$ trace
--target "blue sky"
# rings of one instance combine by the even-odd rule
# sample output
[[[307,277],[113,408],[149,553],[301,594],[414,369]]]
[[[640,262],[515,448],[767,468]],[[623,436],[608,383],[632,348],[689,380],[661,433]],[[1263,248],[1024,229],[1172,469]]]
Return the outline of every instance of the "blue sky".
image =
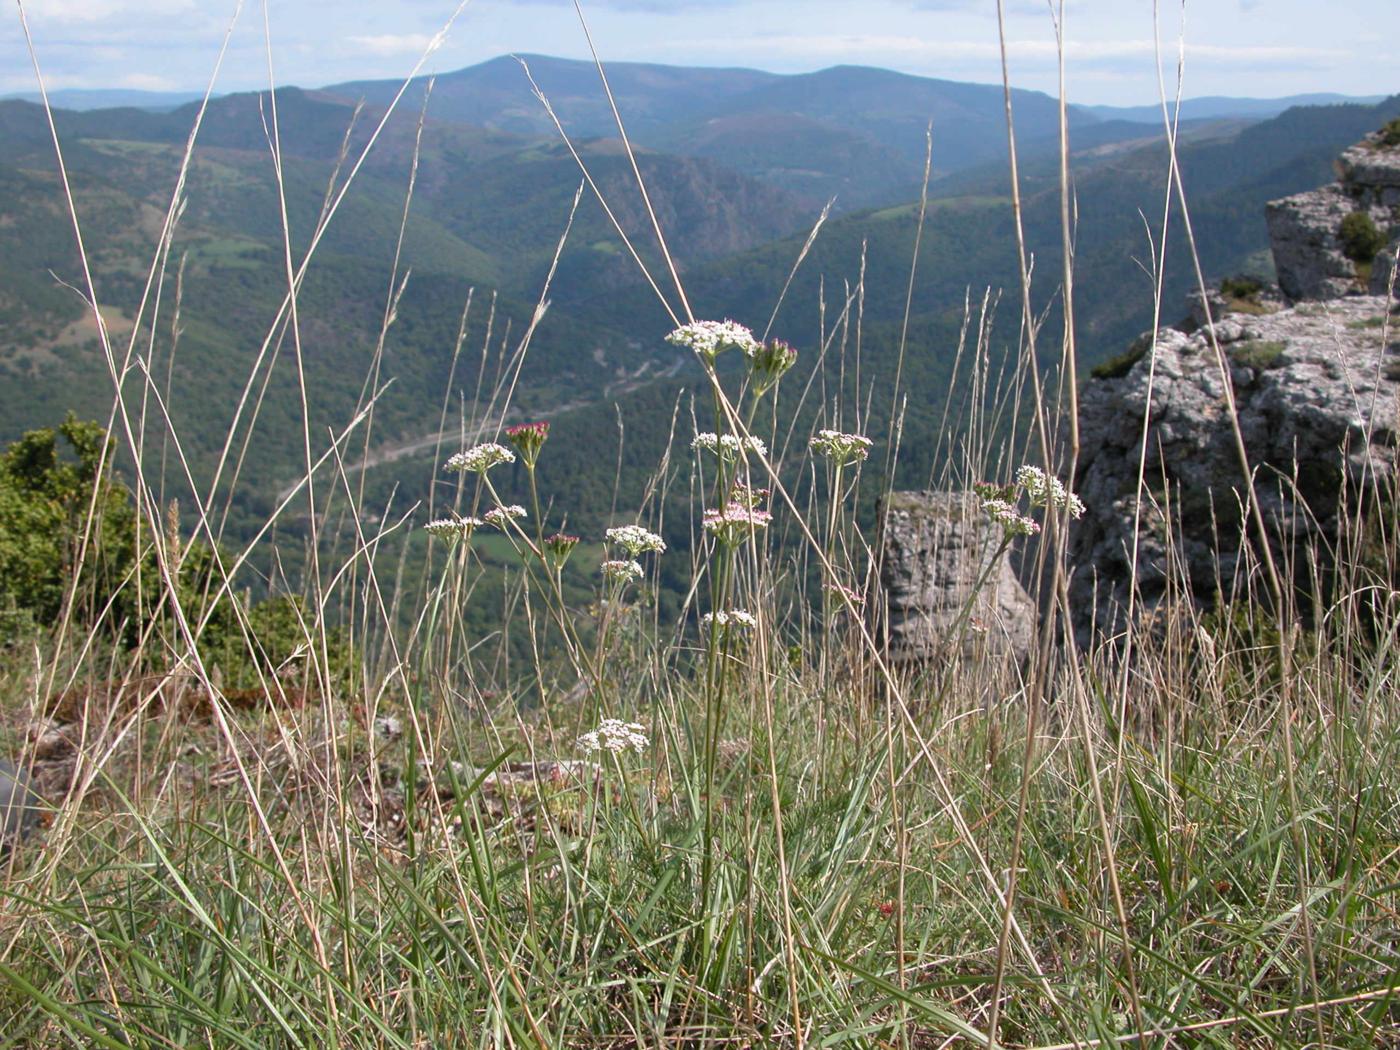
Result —
[[[272,63],[277,82],[314,86],[352,78],[400,76],[408,72],[450,18],[459,0],[267,0],[80,0],[22,0],[49,87],[201,90],[210,76],[221,40],[232,24],[231,48],[217,86],[223,91],[266,87],[268,58],[264,18],[270,31]],[[882,66],[914,74],[993,83],[1000,77],[994,0],[583,0],[590,28],[603,59],[713,66],[745,66],[796,73],[844,63]],[[1268,97],[1319,91],[1372,95],[1400,92],[1400,2],[1383,0],[1165,0],[1159,30],[1170,57],[1169,87],[1175,79],[1175,49],[1184,24],[1187,96],[1223,94]],[[1067,0],[1065,23],[1070,101],[1135,105],[1156,100],[1151,0]],[[470,0],[424,70],[443,72],[512,51],[587,57],[586,43],[569,0]],[[1022,87],[1055,91],[1055,31],[1044,0],[1006,0],[1013,84]],[[15,6],[9,3],[0,26],[0,92],[32,91],[36,84]]]

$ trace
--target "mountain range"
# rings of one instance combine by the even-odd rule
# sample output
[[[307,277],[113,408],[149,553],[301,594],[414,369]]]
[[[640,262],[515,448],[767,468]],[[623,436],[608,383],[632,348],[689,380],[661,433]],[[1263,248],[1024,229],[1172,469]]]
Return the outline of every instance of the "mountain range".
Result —
[[[411,86],[392,115],[385,110],[402,84],[377,81],[217,97],[206,112],[171,242],[159,315],[145,314],[131,361],[114,362],[135,404],[143,371],[157,376],[183,449],[200,478],[220,459],[231,426],[233,454],[245,457],[232,497],[234,533],[260,522],[299,470],[303,414],[318,440],[353,416],[369,384],[380,388],[371,437],[344,455],[372,463],[370,491],[402,504],[430,493],[438,419],[480,418],[486,391],[513,385],[516,411],[558,420],[559,494],[584,521],[610,508],[618,457],[590,455],[588,434],[614,433],[620,411],[630,434],[620,500],[639,493],[682,390],[696,385],[693,367],[662,342],[678,300],[593,65],[529,55],[522,58],[571,138],[563,143],[516,59],[502,58]],[[823,204],[838,201],[784,297],[774,328],[815,359],[846,292],[863,274],[860,384],[833,355],[824,362],[849,403],[875,405],[863,426],[886,432],[911,259],[920,241],[905,367],[905,482],[918,484],[933,467],[931,438],[947,395],[965,295],[1017,286],[1002,90],[847,66],[800,76],[617,63],[606,70],[654,209],[697,316],[732,316],[763,330]],[[80,295],[81,273],[44,113],[33,102],[0,101],[0,440],[57,420],[68,409],[105,419],[113,382]],[[1179,154],[1203,262],[1212,277],[1249,269],[1268,277],[1263,201],[1325,182],[1335,152],[1400,112],[1400,96],[1379,102],[1292,106],[1276,113],[1214,99],[1186,109]],[[54,111],[103,314],[115,335],[129,339],[197,104]],[[1151,318],[1143,216],[1159,225],[1169,164],[1158,128],[1131,111],[1068,107],[1077,210],[1076,305],[1085,364],[1113,355]],[[1014,92],[1026,236],[1036,260],[1035,304],[1053,324],[1059,301],[1058,103],[1036,92]],[[298,265],[315,237],[317,253],[299,289],[296,339],[279,319],[289,258]],[[1167,308],[1180,301],[1191,275],[1175,232],[1168,239]],[[920,238],[917,221],[929,122],[933,156],[927,223]],[[571,145],[632,245],[630,249],[586,186]],[[147,404],[149,441],[165,441],[166,428]],[[316,231],[353,169],[354,179],[321,235]],[[237,407],[245,398],[260,405],[254,430]],[[1005,312],[1002,343],[1015,343],[1015,311]],[[535,320],[527,355],[512,353]],[[642,280],[633,249],[658,282]]]

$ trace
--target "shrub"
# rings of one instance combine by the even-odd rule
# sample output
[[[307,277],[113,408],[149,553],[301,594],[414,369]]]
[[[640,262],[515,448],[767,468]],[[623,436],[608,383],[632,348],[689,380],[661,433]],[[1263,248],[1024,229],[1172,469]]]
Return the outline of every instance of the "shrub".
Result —
[[[1220,284],[1220,292],[1227,298],[1249,301],[1255,300],[1263,288],[1263,283],[1256,278],[1246,275],[1235,275],[1222,280]]]
[[[1386,123],[1379,131],[1378,145],[1388,147],[1400,146],[1400,118],[1395,118]]]
[[[1378,229],[1368,213],[1363,211],[1354,211],[1343,218],[1338,233],[1343,252],[1350,260],[1359,264],[1369,264],[1385,243],[1385,237]]]
[[[1127,350],[1102,362],[1091,370],[1091,376],[1100,379],[1113,379],[1125,377],[1135,364],[1146,355],[1152,344],[1152,338],[1149,334],[1134,341]]]
[[[137,519],[128,490],[110,476],[112,440],[97,422],[78,420],[71,412],[62,425],[30,431],[0,454],[0,644],[10,643],[58,623],[71,593],[73,622],[85,628],[96,627],[121,650],[141,650],[142,662],[182,647],[170,599],[152,546],[138,547]],[[220,590],[223,576],[213,547],[192,541],[179,550],[174,590],[181,612],[192,630],[202,624],[197,644],[207,660],[219,664],[230,686],[253,687],[260,677],[281,671],[306,651],[310,628],[300,601],[283,595],[257,603]],[[326,632],[329,678],[338,685],[352,678],[355,662],[350,645],[334,630]],[[172,503],[165,531],[170,548],[180,547],[176,505]],[[256,657],[250,653],[240,622],[240,612],[249,625]],[[79,557],[85,533],[89,544],[79,575]]]
[[[1230,355],[1237,364],[1260,370],[1265,370],[1279,366],[1281,356],[1286,347],[1285,342],[1273,340],[1248,340],[1235,347]]]
[[[134,515],[125,492],[98,470],[111,441],[97,423],[79,421],[71,413],[61,426],[30,431],[0,454],[0,641],[10,641],[35,624],[51,624],[59,619],[83,537],[92,525],[87,574],[77,596],[89,595],[91,605],[97,597],[113,594],[132,566],[134,554]]]

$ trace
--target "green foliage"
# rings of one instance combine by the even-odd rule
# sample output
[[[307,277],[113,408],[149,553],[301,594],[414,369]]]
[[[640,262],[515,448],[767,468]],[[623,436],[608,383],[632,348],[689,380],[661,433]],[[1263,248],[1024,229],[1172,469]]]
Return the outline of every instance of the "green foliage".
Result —
[[[80,421],[70,414],[61,426],[29,431],[0,455],[0,641],[9,641],[36,624],[52,624],[59,618],[85,533],[89,536],[88,572],[76,593],[91,614],[97,596],[114,594],[133,563],[133,516],[125,491],[112,483],[102,465],[111,443],[98,423]]]
[[[1281,362],[1281,356],[1286,347],[1286,343],[1275,340],[1248,340],[1230,348],[1230,357],[1237,364],[1259,370],[1267,370],[1278,366]]]
[[[1385,237],[1377,228],[1369,213],[1362,211],[1354,211],[1343,218],[1339,227],[1338,235],[1343,251],[1347,258],[1358,264],[1368,264],[1373,260],[1376,254],[1385,245]]]
[[[1104,361],[1091,370],[1091,376],[1100,379],[1115,379],[1124,377],[1131,371],[1132,367],[1146,355],[1151,346],[1151,337],[1145,337],[1134,341],[1127,350]]]
[[[149,536],[143,544],[129,492],[110,476],[112,441],[99,424],[69,415],[62,425],[30,431],[0,454],[0,643],[7,643],[57,625],[69,600],[74,621],[84,628],[96,627],[122,649],[139,650],[149,664],[160,664],[166,652],[185,649],[185,629],[198,634],[198,645],[206,661],[219,665],[230,687],[251,687],[304,654],[316,633],[299,598],[278,595],[258,603],[220,590],[223,573],[213,548],[201,542],[181,544],[175,505],[171,505],[165,540],[174,578],[167,583]],[[327,675],[334,684],[350,683],[356,666],[352,648],[337,630],[326,628]],[[180,611],[185,627],[175,617],[175,605]]]
[[[1388,147],[1400,146],[1400,118],[1396,118],[1387,122],[1379,131],[1378,145]]]
[[[1256,278],[1248,275],[1236,275],[1223,279],[1220,283],[1220,292],[1227,297],[1239,300],[1250,301],[1256,300],[1263,288],[1263,283]]]
[[[324,668],[326,682],[335,696],[357,687],[359,668],[355,648],[341,629],[332,625],[318,626],[300,595],[275,595],[249,605],[247,597],[224,600],[200,640],[200,651],[209,665],[220,668],[226,688],[255,690],[272,678],[290,679],[303,689],[314,692],[318,684],[305,671],[313,659]],[[246,635],[233,610],[235,601],[246,619]],[[324,654],[319,644],[323,635],[325,642]]]

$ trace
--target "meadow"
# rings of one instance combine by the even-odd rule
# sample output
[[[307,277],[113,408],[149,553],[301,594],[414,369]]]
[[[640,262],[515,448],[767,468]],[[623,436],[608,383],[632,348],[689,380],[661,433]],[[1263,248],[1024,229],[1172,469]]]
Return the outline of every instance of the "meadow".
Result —
[[[362,393],[330,433],[312,424],[304,379],[294,485],[262,500],[266,522],[236,535],[225,530],[250,423],[236,416],[223,445],[189,466],[161,372],[143,368],[142,343],[181,309],[168,245],[180,215],[187,147],[129,333],[96,326],[115,400],[108,420],[48,432],[0,459],[0,513],[34,541],[0,549],[0,565],[29,581],[30,618],[7,618],[0,662],[0,736],[45,792],[44,827],[10,850],[0,869],[0,1047],[1019,1047],[1362,1047],[1400,1044],[1400,753],[1396,501],[1358,509],[1322,593],[1298,594],[1265,548],[1247,549],[1245,599],[1210,611],[1181,596],[1123,634],[1080,648],[1069,627],[1066,540],[1077,513],[1075,270],[1035,274],[1016,222],[1004,248],[1021,259],[1014,323],[997,326],[972,298],[943,368],[955,393],[932,450],[901,447],[902,385],[924,347],[906,337],[875,409],[862,370],[859,285],[820,305],[819,341],[794,348],[761,329],[693,316],[658,218],[637,190],[656,243],[634,255],[672,319],[671,350],[704,376],[693,402],[618,457],[607,520],[579,519],[560,496],[595,437],[513,405],[555,273],[546,274],[532,321],[489,366],[483,349],[474,402],[458,420],[450,396],[423,408],[420,431],[436,430],[430,497],[387,514],[360,470],[388,373],[383,337],[344,384]],[[909,454],[936,466],[933,488],[973,490],[1003,536],[987,564],[1015,557],[1043,611],[1025,660],[997,647],[968,604],[936,659],[897,663],[884,640],[878,505]],[[345,185],[330,186],[313,236],[259,279],[281,284],[265,340],[300,362],[299,329],[317,323],[315,299],[300,296]],[[1059,281],[1061,307],[1049,316],[1032,309],[1031,281]],[[377,304],[385,333],[406,308],[397,278]],[[260,411],[258,358],[238,396],[239,413]],[[1065,244],[1075,233],[1066,151],[1060,172]],[[205,254],[258,263],[232,240],[209,242]],[[1157,262],[1183,233],[1163,220]],[[1169,177],[1162,215],[1186,193]],[[913,264],[894,291],[913,297]]]

